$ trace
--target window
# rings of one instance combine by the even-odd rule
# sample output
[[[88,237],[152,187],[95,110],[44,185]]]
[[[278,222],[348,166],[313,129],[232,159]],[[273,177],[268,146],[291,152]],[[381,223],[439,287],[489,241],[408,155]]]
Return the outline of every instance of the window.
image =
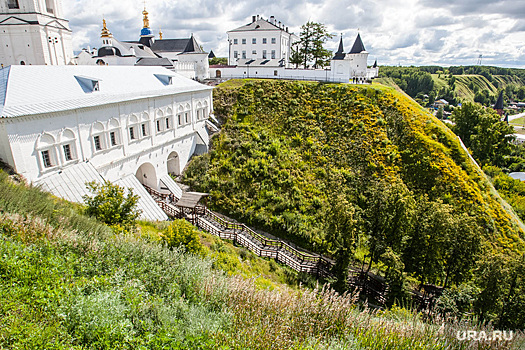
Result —
[[[165,124],[166,130],[170,129],[170,119],[168,118],[165,119]]]
[[[95,136],[94,136],[93,140],[94,142],[95,150],[98,151],[102,150],[102,146],[101,142],[100,137],[99,135]]]
[[[111,146],[116,146],[118,144],[117,141],[116,136],[116,132],[112,131],[111,133],[110,131],[110,138]]]
[[[186,124],[190,123],[189,113],[187,112],[185,112],[185,122]]]
[[[43,164],[45,168],[49,168],[53,166],[50,155],[49,150],[45,150],[41,152],[42,156]]]
[[[277,51],[273,50],[271,52],[271,59],[275,59],[276,57],[276,52]]]
[[[246,59],[246,51],[242,51],[242,59]]]
[[[256,44],[256,38],[252,38],[252,44]]]
[[[160,120],[156,120],[156,126],[157,132],[161,132],[162,131],[161,127]]]
[[[246,44],[246,40],[244,37],[242,40],[242,44]]]
[[[238,44],[238,39],[234,39],[234,43],[235,45]]]
[[[234,51],[234,58],[237,59],[238,57],[238,51]]]
[[[47,0],[45,1],[46,3],[46,8],[48,13],[54,14],[54,7],[53,0]]]
[[[178,114],[178,124],[179,126],[183,125],[183,118],[182,114]]]
[[[276,44],[276,38],[271,38],[271,44]]]
[[[142,123],[141,125],[142,137],[146,137],[148,135],[147,130],[147,125],[146,123]]]
[[[262,57],[264,59],[268,58],[267,57],[267,50],[263,50]]]
[[[274,70],[274,76],[278,76],[278,71],[276,70]]]
[[[257,51],[256,50],[252,50],[252,55],[257,55]]]
[[[18,0],[8,0],[8,8],[11,9],[19,9],[19,5]]]
[[[130,139],[133,140],[137,139],[137,136],[135,132],[135,127],[130,127],[129,130]]]
[[[267,44],[267,38],[263,38],[262,41],[263,44]]]
[[[72,154],[71,152],[71,148],[69,144],[65,144],[67,145],[63,145],[64,155],[64,157],[66,161],[70,161],[73,160]]]

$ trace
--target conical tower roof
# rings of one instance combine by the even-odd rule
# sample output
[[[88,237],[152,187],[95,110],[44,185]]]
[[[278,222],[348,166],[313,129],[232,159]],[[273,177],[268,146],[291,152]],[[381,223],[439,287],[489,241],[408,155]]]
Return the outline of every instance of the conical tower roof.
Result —
[[[348,53],[353,54],[361,53],[362,51],[366,51],[366,50],[362,41],[359,32],[350,52]]]
[[[341,34],[341,36],[338,51],[336,52],[334,58],[333,56],[333,60],[342,60],[346,57],[345,56],[343,45],[343,39]]]

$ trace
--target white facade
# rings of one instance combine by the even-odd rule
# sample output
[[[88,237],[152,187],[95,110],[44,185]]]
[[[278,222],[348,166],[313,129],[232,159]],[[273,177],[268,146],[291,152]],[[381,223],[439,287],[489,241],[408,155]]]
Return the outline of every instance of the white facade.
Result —
[[[378,76],[378,69],[377,64],[369,68],[367,62],[369,53],[365,50],[361,40],[360,35],[358,35],[350,52],[344,53],[342,37],[338,50],[330,63],[330,68],[324,69],[302,69],[288,68],[283,65],[276,59],[240,59],[236,60],[237,65],[223,66],[214,66],[210,67],[210,77],[218,79],[249,78],[283,79],[320,81],[342,83],[366,83]]]
[[[258,16],[253,16],[251,23],[228,32],[229,52],[229,65],[237,65],[239,60],[251,59],[255,60],[260,59],[273,59],[282,60],[285,67],[290,67],[289,63],[292,44],[300,39],[297,36],[288,32],[288,28],[284,26],[281,22],[276,21],[273,16],[266,20]]]
[[[8,0],[0,2],[0,62],[4,67],[10,65],[65,65],[71,62],[72,56],[71,31],[67,20],[62,17],[61,0]]]
[[[162,180],[170,173],[179,175],[195,152],[206,152],[209,139],[205,124],[212,107],[212,92],[210,88],[159,67],[130,67],[74,66],[61,67],[13,66],[0,71],[1,86],[5,91],[0,122],[0,157],[29,181],[45,185],[63,172],[82,163],[89,163],[103,179],[113,182],[122,181],[132,175],[141,183],[158,190],[166,187]],[[85,188],[73,188],[72,192],[81,193]]]

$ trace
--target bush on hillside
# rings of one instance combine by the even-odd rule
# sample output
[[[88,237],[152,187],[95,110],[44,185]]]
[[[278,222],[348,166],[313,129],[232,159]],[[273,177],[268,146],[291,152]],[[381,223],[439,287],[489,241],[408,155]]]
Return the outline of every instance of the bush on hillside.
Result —
[[[167,246],[171,248],[183,247],[188,252],[192,254],[204,256],[205,252],[204,247],[200,241],[198,232],[196,228],[185,220],[183,219],[176,219],[162,232],[162,237]]]
[[[113,184],[106,180],[103,184],[92,182],[86,184],[87,188],[93,193],[93,196],[84,195],[83,198],[86,205],[86,214],[90,216],[95,217],[109,226],[117,233],[125,233],[134,230],[136,226],[136,221],[142,212],[137,207],[139,196],[134,195],[132,189],[128,189],[127,195],[124,188]]]

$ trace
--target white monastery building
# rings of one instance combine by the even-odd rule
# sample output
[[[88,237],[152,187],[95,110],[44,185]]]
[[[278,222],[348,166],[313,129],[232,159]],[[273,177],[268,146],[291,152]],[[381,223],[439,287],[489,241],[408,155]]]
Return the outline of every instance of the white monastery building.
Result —
[[[104,19],[101,34],[101,45],[99,49],[92,52],[83,49],[75,60],[78,65],[115,65],[158,66],[164,67],[191,79],[204,80],[209,78],[209,72],[208,53],[204,52],[192,34],[190,38],[176,39],[163,39],[161,30],[159,34],[159,39],[156,39],[150,27],[148,12],[144,8],[143,15],[143,27],[141,31],[139,41],[120,41],[113,37]]]
[[[11,66],[0,70],[0,158],[10,165],[30,182],[41,185],[45,189],[60,197],[82,203],[82,195],[87,194],[86,182],[107,180],[133,189],[141,197],[139,204],[144,219],[157,220],[167,219],[166,215],[144,189],[143,184],[160,191],[168,191],[180,198],[182,191],[168,174],[179,175],[193,154],[206,152],[209,142],[208,128],[212,126],[207,120],[212,110],[212,88],[201,84],[161,67],[109,66]]]
[[[258,78],[308,80],[347,83],[365,83],[378,76],[377,61],[371,68],[367,64],[369,54],[364,47],[360,34],[358,34],[350,51],[345,54],[343,46],[343,38],[341,37],[338,50],[330,62],[330,68],[324,69],[305,69],[291,68],[290,61],[291,46],[300,39],[288,30],[281,22],[277,22],[273,16],[268,20],[253,15],[251,23],[228,32],[229,50],[229,66],[216,65],[210,66],[210,77],[217,79],[252,78]]]
[[[268,21],[258,15],[252,17],[252,22],[248,24],[227,32],[229,45],[229,65],[238,65],[239,61],[254,60],[276,60],[285,67],[289,67],[289,65],[292,44],[300,40],[295,34],[289,33],[289,29],[283,24],[272,15]]]
[[[73,55],[71,39],[71,31],[67,20],[62,17],[61,0],[5,0],[0,2],[0,64],[5,67],[11,65],[65,65],[70,63]]]

